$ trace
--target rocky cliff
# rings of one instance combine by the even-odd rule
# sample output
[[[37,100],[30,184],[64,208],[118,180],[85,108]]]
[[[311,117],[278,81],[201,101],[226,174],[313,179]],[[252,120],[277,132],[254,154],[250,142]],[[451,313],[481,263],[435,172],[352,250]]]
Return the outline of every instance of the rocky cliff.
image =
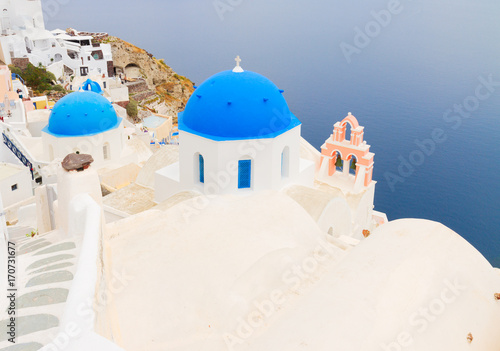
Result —
[[[116,73],[127,79],[131,98],[139,102],[140,109],[138,118],[141,119],[148,115],[148,111],[151,111],[176,117],[178,112],[183,110],[189,98],[194,90],[192,82],[187,78],[177,74],[162,60],[157,59],[151,54],[146,51],[116,37],[109,36],[102,39],[102,42],[108,43],[112,46],[113,60]]]

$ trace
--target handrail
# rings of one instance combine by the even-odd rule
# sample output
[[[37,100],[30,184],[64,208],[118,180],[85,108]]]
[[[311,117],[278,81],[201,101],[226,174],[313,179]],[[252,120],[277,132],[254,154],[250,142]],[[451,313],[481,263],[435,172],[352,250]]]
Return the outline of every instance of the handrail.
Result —
[[[25,166],[29,168],[32,176],[32,179],[34,179],[34,170],[33,165],[28,159],[14,143],[9,139],[5,133],[4,131],[2,134],[4,143]]]
[[[12,73],[12,79],[19,79],[25,86],[25,82],[21,76],[20,76],[16,73]]]

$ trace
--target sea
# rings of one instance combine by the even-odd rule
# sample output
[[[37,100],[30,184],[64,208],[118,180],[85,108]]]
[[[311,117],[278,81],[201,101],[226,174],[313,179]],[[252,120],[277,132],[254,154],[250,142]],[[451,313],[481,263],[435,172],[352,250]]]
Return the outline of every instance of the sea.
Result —
[[[178,73],[199,84],[217,72],[234,68],[237,54],[242,58],[242,68],[264,74],[281,88],[293,113],[302,121],[302,136],[318,149],[330,135],[334,124],[351,112],[365,128],[365,138],[375,155],[374,178],[376,182],[375,209],[386,213],[391,221],[401,218],[422,218],[440,222],[457,232],[477,249],[496,267],[500,267],[500,91],[500,9],[499,0],[374,0],[355,1],[323,0],[144,0],[140,2],[128,0],[88,1],[43,0],[46,26],[50,29],[74,27],[79,30],[107,32],[145,49],[158,58],[162,58]]]

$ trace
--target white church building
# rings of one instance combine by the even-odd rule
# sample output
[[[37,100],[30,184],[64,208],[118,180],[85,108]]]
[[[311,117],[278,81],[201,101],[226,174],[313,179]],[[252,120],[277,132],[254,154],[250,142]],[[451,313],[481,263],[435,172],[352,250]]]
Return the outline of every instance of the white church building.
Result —
[[[290,111],[282,91],[273,83],[262,75],[242,69],[239,65],[234,69],[214,75],[197,88],[188,102],[184,111],[179,114],[179,137],[180,151],[179,162],[158,171],[156,175],[155,201],[161,202],[178,192],[195,189],[206,194],[245,194],[265,190],[279,190],[289,184],[313,185],[315,169],[314,163],[300,157],[301,123]]]
[[[122,118],[118,117],[112,104],[101,95],[92,91],[81,90],[68,95],[56,103],[51,113],[48,124],[42,131],[42,141],[45,155],[50,163],[57,158],[63,158],[70,153],[84,153],[92,155],[97,165],[102,165],[108,161],[120,159],[123,149],[124,139]]]
[[[283,191],[309,210],[320,227],[334,237],[346,236],[361,239],[377,226],[387,221],[385,214],[374,211],[375,182],[372,178],[374,154],[369,151],[370,147],[363,139],[364,133],[356,118],[350,113],[343,121],[336,124],[333,133],[323,146],[321,155],[306,151],[312,148],[301,136],[301,122],[290,110],[281,90],[267,78],[257,73],[243,70],[237,58],[237,67],[232,70],[224,71],[209,78],[197,88],[189,100],[184,111],[179,114],[179,161],[158,170],[155,175],[155,203],[162,203],[176,194],[195,191],[208,197],[216,195],[248,195],[264,191]],[[309,200],[316,197],[325,199],[320,203]],[[350,136],[345,135],[348,124],[352,131]]]

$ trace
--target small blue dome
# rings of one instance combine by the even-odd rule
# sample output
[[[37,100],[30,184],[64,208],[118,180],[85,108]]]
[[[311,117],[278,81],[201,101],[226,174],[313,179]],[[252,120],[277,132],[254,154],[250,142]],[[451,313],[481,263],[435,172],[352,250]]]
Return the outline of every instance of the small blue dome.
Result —
[[[189,100],[183,113],[179,114],[179,129],[191,133],[215,140],[231,140],[269,138],[279,135],[299,125],[300,121],[291,113],[282,93],[275,84],[262,75],[248,71],[241,72],[225,71],[212,76],[197,88]]]
[[[81,89],[87,91],[91,91],[99,94],[103,94],[103,91],[100,85],[96,82],[90,79],[88,79],[82,84]]]
[[[58,101],[53,108],[50,116],[48,125],[44,128],[44,132],[60,137],[90,136],[97,134],[116,128],[120,125],[122,119],[118,117],[111,103],[104,97],[96,93],[89,91],[78,91],[70,94]]]

